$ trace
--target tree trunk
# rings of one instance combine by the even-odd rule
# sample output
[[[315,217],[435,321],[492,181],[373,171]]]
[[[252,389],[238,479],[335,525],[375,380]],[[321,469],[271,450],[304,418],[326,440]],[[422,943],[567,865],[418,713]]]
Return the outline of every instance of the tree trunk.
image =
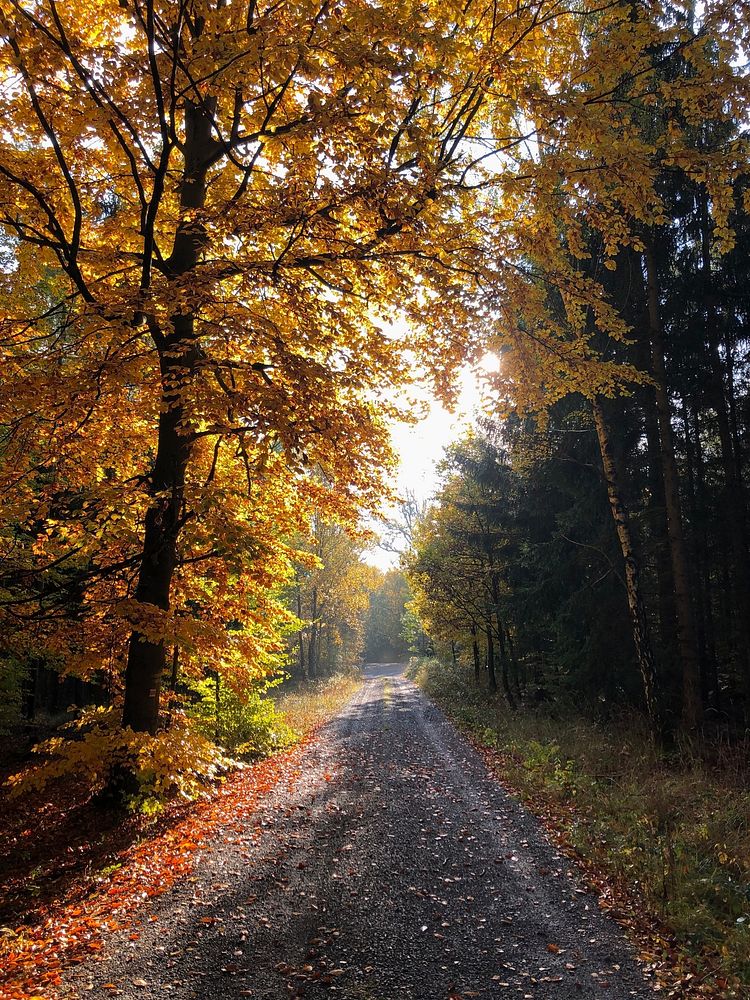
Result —
[[[176,643],[173,648],[171,670],[169,682],[169,692],[170,696],[166,724],[166,728],[169,729],[171,725],[179,672],[180,648]]]
[[[707,193],[703,190],[700,198],[702,241],[701,267],[703,280],[706,323],[706,343],[711,370],[710,401],[716,413],[722,465],[724,475],[726,519],[731,526],[735,600],[737,608],[736,621],[740,628],[737,644],[744,689],[750,697],[750,567],[746,505],[742,478],[733,389],[734,382],[730,344],[725,344],[728,371],[726,378],[721,356],[722,341],[711,267],[710,242],[710,222]]]
[[[522,695],[519,665],[511,633],[510,628],[506,626],[505,633],[512,673],[511,677],[513,689],[519,702],[522,700]]]
[[[640,580],[640,567],[633,541],[629,517],[622,499],[618,473],[614,459],[609,431],[600,399],[596,398],[591,402],[601,455],[609,502],[624,561],[626,590],[636,653],[642,679],[644,695],[652,739],[656,742],[662,741],[663,732],[657,671],[649,633],[648,620]]]
[[[297,634],[298,640],[298,670],[300,680],[304,680],[306,675],[305,669],[304,646],[304,638],[301,626]],[[302,622],[302,594],[301,585],[298,584],[296,590],[297,618]]]
[[[486,623],[485,631],[487,646],[487,664],[489,688],[493,693],[497,691],[497,682],[495,668],[495,654],[492,622],[488,620]]]
[[[653,541],[657,591],[657,601],[661,647],[660,662],[664,678],[674,675],[676,638],[673,576],[666,520],[666,505],[661,467],[661,446],[652,392],[648,392],[644,402],[644,429],[647,443],[649,498],[648,505],[650,534]]]
[[[471,624],[472,645],[472,649],[474,668],[475,683],[479,686],[480,682],[481,669],[480,662],[480,653],[477,638],[477,629],[475,624]]]
[[[215,712],[216,716],[215,727],[215,738],[218,743],[220,737],[221,729],[220,725],[221,705],[220,673],[216,670],[215,675]]]
[[[171,330],[165,334],[153,325],[152,332],[159,352],[161,383],[161,402],[156,455],[149,481],[150,505],[146,514],[141,562],[135,596],[149,627],[134,624],[129,643],[122,725],[137,731],[156,732],[159,722],[160,689],[166,665],[165,638],[153,638],[154,627],[161,615],[154,616],[154,611],[169,612],[171,583],[177,560],[177,544],[182,521],[185,479],[194,439],[184,404],[185,393],[194,377],[200,356],[194,313],[180,313],[171,317]],[[186,104],[185,117],[184,167],[181,191],[181,206],[185,214],[177,229],[170,258],[164,263],[169,279],[179,279],[195,268],[205,244],[205,231],[188,217],[191,210],[202,208],[205,202],[207,169],[216,145],[211,135],[216,100],[207,97],[201,105]]]
[[[701,689],[704,706],[717,708],[718,685],[714,682],[717,674],[715,660],[712,661],[709,649],[710,619],[710,591],[709,576],[706,566],[706,548],[700,544],[698,483],[696,461],[697,456],[687,401],[683,397],[682,404],[682,415],[686,460],[686,477],[688,488],[688,505],[694,527],[690,535],[690,547],[697,585],[696,591],[695,614],[697,637],[699,649],[701,673]]]
[[[508,673],[508,660],[504,637],[503,624],[501,619],[499,606],[500,598],[500,591],[498,574],[495,570],[493,557],[490,551],[488,557],[490,591],[494,613],[494,618],[497,628],[497,633],[501,670],[501,679],[504,695],[510,707],[515,709],[515,704],[510,687]]]
[[[500,618],[499,612],[496,612],[496,617],[498,637],[498,643],[501,667],[501,680],[504,694],[510,708],[515,709],[515,701],[511,689],[509,681],[509,664],[504,631],[503,624]]]
[[[705,466],[701,436],[701,431],[698,405],[694,402],[692,406],[692,441],[695,458],[695,497],[696,517],[699,529],[696,533],[696,550],[699,555],[697,561],[701,578],[704,603],[707,655],[714,693],[714,709],[721,711],[721,695],[718,674],[718,663],[715,637],[716,631],[714,620],[713,589],[711,574],[711,556],[712,548],[709,538],[706,496]],[[728,560],[725,532],[722,532],[719,548],[719,557],[721,565],[727,566]]]
[[[310,636],[308,646],[308,676],[311,678],[316,678],[318,674],[318,631],[319,627],[317,622],[318,614],[317,588],[313,586],[311,594],[311,616],[312,622],[310,628]]]
[[[661,454],[668,532],[674,584],[678,647],[682,673],[682,724],[689,730],[696,730],[701,724],[703,710],[700,685],[700,662],[692,604],[687,552],[684,537],[677,465],[675,455],[669,398],[667,392],[665,358],[660,312],[657,274],[652,247],[647,246],[644,256],[646,268],[648,310],[652,352],[652,366],[661,449]]]

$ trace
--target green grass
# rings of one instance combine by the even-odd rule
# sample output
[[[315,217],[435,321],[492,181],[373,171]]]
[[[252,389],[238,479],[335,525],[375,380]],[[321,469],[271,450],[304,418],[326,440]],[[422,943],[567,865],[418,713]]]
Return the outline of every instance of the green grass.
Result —
[[[452,719],[492,752],[492,762],[504,782],[536,812],[550,818],[581,859],[616,885],[627,886],[630,900],[644,904],[672,933],[678,950],[697,962],[705,986],[711,996],[749,996],[750,978],[750,790],[748,786],[747,747],[699,752],[687,746],[668,760],[651,748],[643,721],[636,715],[603,724],[565,714],[552,716],[550,709],[510,711],[501,698],[474,687],[468,671],[440,664],[435,659],[412,662],[411,674],[427,694],[440,704]]]

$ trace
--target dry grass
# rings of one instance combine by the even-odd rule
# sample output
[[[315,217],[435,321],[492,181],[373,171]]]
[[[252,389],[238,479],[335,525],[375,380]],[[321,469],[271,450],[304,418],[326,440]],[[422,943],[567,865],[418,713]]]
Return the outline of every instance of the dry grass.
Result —
[[[349,671],[293,687],[280,690],[274,699],[278,710],[284,715],[289,726],[301,735],[306,735],[340,712],[341,710],[363,683],[362,675],[357,671]]]

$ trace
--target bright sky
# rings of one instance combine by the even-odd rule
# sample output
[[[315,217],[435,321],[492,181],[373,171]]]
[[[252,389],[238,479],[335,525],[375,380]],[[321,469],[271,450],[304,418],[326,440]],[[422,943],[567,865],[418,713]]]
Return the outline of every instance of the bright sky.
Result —
[[[393,441],[400,460],[395,486],[399,492],[412,491],[420,501],[430,499],[437,486],[437,465],[443,457],[445,447],[455,440],[472,425],[474,412],[481,402],[482,394],[479,381],[475,373],[467,366],[461,373],[458,380],[459,394],[455,410],[451,413],[439,403],[424,396],[430,407],[425,418],[413,425],[395,424],[393,431]],[[398,564],[398,555],[376,548],[365,555],[366,562],[386,570]],[[480,366],[489,371],[497,367],[497,359],[489,354]]]
[[[394,444],[401,460],[397,480],[398,490],[410,489],[420,500],[430,498],[437,484],[436,466],[443,456],[444,448],[458,437],[471,425],[474,408],[480,403],[480,391],[476,377],[468,367],[460,376],[460,395],[454,412],[447,411],[440,403],[430,400],[428,415],[416,425],[396,424],[393,433]]]

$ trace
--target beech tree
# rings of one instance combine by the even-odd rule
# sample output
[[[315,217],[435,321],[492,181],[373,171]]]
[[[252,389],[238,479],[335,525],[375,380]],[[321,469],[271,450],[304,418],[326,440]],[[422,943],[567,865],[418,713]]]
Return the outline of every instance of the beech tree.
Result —
[[[9,108],[0,148],[0,206],[10,291],[3,319],[4,361],[10,384],[3,399],[5,525],[25,539],[28,561],[14,560],[22,578],[39,571],[46,580],[26,594],[14,589],[6,604],[26,635],[33,623],[65,615],[50,600],[51,591],[71,595],[66,573],[78,580],[77,618],[112,625],[110,655],[123,656],[122,633],[129,628],[123,725],[153,732],[159,723],[159,690],[171,644],[194,646],[207,610],[191,591],[196,584],[216,607],[216,579],[227,581],[226,554],[237,561],[225,592],[240,578],[248,591],[244,608],[220,618],[256,619],[269,584],[284,574],[285,551],[272,541],[298,527],[304,504],[332,503],[343,517],[374,500],[388,451],[385,421],[394,407],[372,401],[406,376],[403,358],[430,334],[432,363],[448,364],[462,351],[433,298],[449,292],[466,237],[460,222],[461,173],[470,161],[462,141],[477,127],[494,60],[524,43],[536,20],[529,15],[508,16],[492,45],[493,13],[456,4],[365,6],[356,3],[99,0],[96,4],[2,3],[0,73]],[[404,305],[403,287],[418,287],[405,309],[423,322],[414,339],[388,333],[379,317]],[[104,650],[67,636],[57,646],[68,662],[85,655],[101,665]],[[307,470],[320,466],[337,486],[326,498]],[[190,579],[179,608],[174,602],[176,573]],[[246,481],[249,507],[235,487]],[[266,533],[270,509],[277,524]]]
[[[379,572],[362,560],[364,548],[362,541],[349,536],[341,525],[324,519],[316,514],[312,519],[310,539],[300,546],[300,558],[308,552],[307,560],[297,567],[291,604],[301,624],[294,643],[297,675],[309,679],[330,674],[338,668],[351,667],[358,663],[364,650],[367,613],[371,591],[377,586]]]

